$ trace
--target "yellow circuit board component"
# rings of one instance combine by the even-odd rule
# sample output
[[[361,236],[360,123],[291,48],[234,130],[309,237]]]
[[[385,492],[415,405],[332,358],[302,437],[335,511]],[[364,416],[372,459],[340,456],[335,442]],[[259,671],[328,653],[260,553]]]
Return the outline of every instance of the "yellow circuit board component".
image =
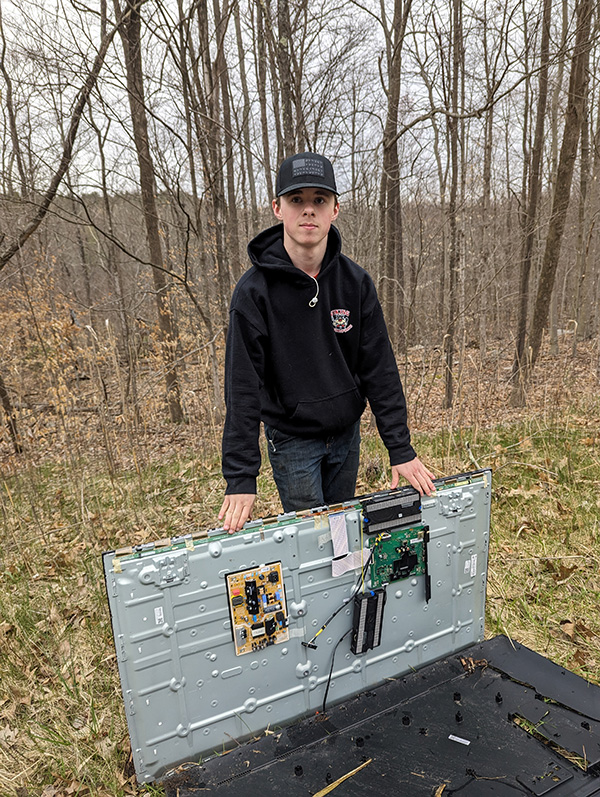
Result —
[[[269,646],[289,640],[288,617],[281,561],[267,565],[227,574],[226,578],[228,602],[236,655],[240,655],[261,650]]]

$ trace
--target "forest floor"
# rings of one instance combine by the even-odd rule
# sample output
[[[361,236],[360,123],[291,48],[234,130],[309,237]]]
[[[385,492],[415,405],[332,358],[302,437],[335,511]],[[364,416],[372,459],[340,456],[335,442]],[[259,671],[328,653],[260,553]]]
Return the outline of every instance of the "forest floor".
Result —
[[[219,424],[208,417],[177,428],[161,420],[158,413],[134,433],[123,419],[54,410],[24,430],[25,452],[15,456],[7,438],[0,443],[0,505],[2,528],[0,544],[0,797],[120,797],[139,794],[164,794],[159,786],[137,787],[133,772],[101,564],[102,551],[214,527],[223,492],[219,455]],[[481,363],[478,350],[467,350],[456,375],[453,409],[443,409],[443,383],[440,352],[414,348],[402,366],[417,451],[439,476],[485,467],[493,469],[492,533],[488,576],[486,634],[505,633],[595,683],[600,683],[600,556],[598,547],[600,507],[600,404],[597,373],[598,351],[592,344],[581,345],[573,358],[569,338],[558,356],[545,355],[538,365],[525,408],[509,407],[510,351],[493,350]],[[366,416],[358,493],[386,488],[389,476],[385,451]],[[275,489],[267,467],[260,475],[256,517],[280,511]]]

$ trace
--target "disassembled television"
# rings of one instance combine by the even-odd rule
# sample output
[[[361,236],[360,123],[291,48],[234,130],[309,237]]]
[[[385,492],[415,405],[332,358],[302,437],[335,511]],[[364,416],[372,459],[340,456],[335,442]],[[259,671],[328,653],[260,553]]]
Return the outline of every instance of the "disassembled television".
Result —
[[[234,535],[219,529],[109,552],[103,558],[120,677],[136,773],[140,784],[162,779],[182,762],[201,763],[260,735],[265,736],[374,688],[483,641],[486,574],[490,529],[491,471],[482,470],[436,481],[436,495],[422,498],[410,487],[357,498],[343,504],[253,521]]]

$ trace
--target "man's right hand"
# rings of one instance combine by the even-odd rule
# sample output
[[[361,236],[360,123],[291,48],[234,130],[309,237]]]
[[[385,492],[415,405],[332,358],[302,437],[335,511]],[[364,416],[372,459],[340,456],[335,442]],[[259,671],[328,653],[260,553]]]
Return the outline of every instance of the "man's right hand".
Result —
[[[230,494],[226,495],[218,516],[218,520],[223,520],[223,528],[231,534],[242,529],[246,521],[250,519],[253,505],[256,498],[256,494]]]

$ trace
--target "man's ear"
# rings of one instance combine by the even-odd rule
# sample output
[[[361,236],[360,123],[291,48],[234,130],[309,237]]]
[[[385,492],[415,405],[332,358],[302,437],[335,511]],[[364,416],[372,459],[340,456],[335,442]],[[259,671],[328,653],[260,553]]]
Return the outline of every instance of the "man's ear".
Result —
[[[282,216],[281,212],[280,201],[277,199],[273,199],[272,203],[272,207],[275,217],[280,221],[282,221]]]
[[[334,221],[338,218],[340,207],[339,203],[336,198],[336,200],[332,215],[332,222]]]

